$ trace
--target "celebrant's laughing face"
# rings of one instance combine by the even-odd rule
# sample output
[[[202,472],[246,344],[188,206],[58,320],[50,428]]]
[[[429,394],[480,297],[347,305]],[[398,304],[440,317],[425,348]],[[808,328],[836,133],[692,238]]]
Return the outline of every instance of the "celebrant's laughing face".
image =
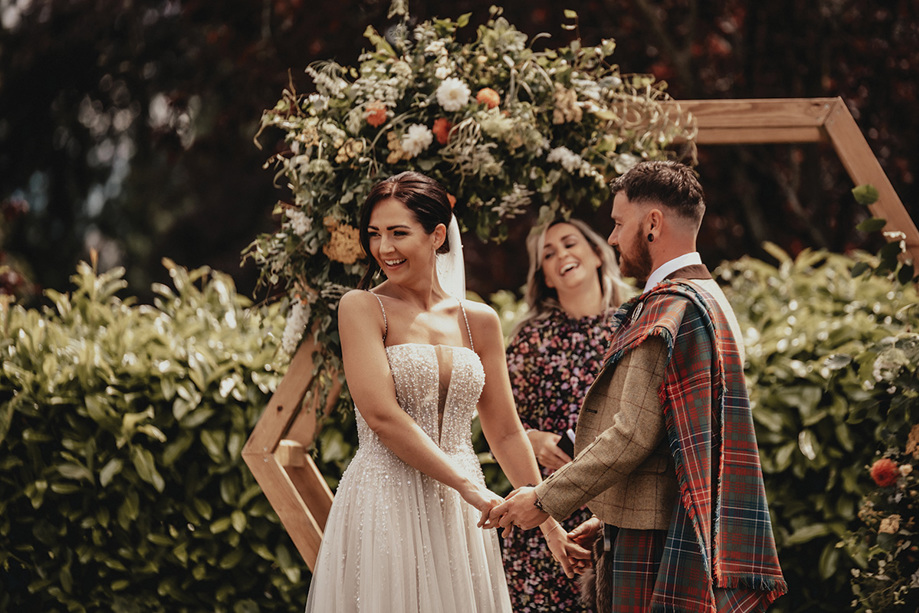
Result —
[[[435,233],[428,234],[410,209],[396,198],[387,198],[376,205],[371,213],[368,229],[369,243],[372,256],[389,279],[397,281],[407,281],[413,275],[432,275],[437,247]]]
[[[602,263],[600,258],[578,228],[569,223],[558,223],[549,228],[546,233],[542,256],[541,266],[547,287],[559,290],[574,290],[596,280],[598,270]]]
[[[618,192],[614,199],[611,215],[614,226],[607,242],[616,250],[620,272],[623,276],[632,277],[641,285],[646,282],[652,271],[652,261],[643,226],[644,218],[646,214],[644,207],[630,202],[624,192]]]

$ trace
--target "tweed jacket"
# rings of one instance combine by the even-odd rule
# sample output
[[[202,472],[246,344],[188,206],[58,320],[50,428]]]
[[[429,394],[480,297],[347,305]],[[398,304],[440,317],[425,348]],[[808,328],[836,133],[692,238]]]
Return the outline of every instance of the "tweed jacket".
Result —
[[[575,459],[555,472],[536,488],[537,497],[543,509],[558,520],[563,519],[585,504],[602,522],[622,528],[667,530],[670,526],[674,507],[678,501],[679,490],[674,464],[667,439],[662,405],[657,393],[663,382],[667,356],[666,344],[659,338],[650,338],[629,353],[616,365],[602,369],[585,396],[576,427]],[[668,278],[706,279],[717,286],[705,266],[690,266],[674,272]]]

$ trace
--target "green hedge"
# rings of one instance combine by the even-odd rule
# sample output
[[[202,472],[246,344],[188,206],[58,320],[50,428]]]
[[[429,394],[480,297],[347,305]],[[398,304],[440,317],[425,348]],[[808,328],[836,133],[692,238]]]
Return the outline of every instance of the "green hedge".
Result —
[[[119,271],[97,276],[88,265],[80,266],[72,295],[49,294],[56,306],[40,312],[13,307],[0,312],[0,551],[0,610],[83,611],[300,611],[307,585],[303,564],[240,457],[241,447],[283,373],[272,361],[283,322],[277,307],[250,309],[225,276],[203,270],[188,272],[169,263],[174,289],[158,286],[155,306],[138,306],[114,296],[124,285]],[[899,343],[916,342],[917,292],[877,276],[852,279],[853,258],[807,250],[795,259],[771,247],[778,266],[747,258],[720,267],[719,276],[746,332],[748,382],[781,561],[792,589],[770,611],[848,610],[853,597],[848,575],[854,563],[837,544],[859,524],[855,513],[869,483],[866,468],[885,441],[900,439],[918,414],[916,386],[892,388],[884,366]],[[333,415],[314,450],[318,464],[334,487],[356,444],[351,413]],[[501,492],[508,486],[496,465],[485,465],[490,485]],[[504,297],[498,306],[503,313],[519,306]]]
[[[880,276],[851,276],[856,259],[831,253],[803,251],[795,260],[773,246],[767,246],[779,265],[746,258],[720,267],[719,274],[744,330],[747,353],[747,375],[765,479],[782,565],[791,590],[770,611],[838,611],[850,609],[853,596],[849,581],[853,562],[839,546],[841,538],[858,527],[857,513],[860,499],[870,484],[866,468],[891,437],[905,440],[909,425],[919,417],[917,394],[892,387],[882,366],[896,343],[915,342],[919,297],[914,286],[904,286]]]
[[[0,611],[231,611],[236,613],[300,610],[305,602],[306,568],[240,456],[243,445],[283,373],[273,362],[283,319],[278,307],[251,309],[227,276],[201,269],[191,272],[166,262],[175,289],[157,284],[155,306],[142,306],[115,296],[125,285],[122,269],[99,275],[86,263],[78,267],[72,294],[47,293],[54,306],[38,311],[13,306],[0,311],[0,549]]]

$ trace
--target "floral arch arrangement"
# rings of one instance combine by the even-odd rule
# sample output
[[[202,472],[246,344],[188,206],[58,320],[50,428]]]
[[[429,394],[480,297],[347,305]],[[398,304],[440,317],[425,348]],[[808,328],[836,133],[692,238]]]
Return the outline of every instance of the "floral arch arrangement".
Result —
[[[404,20],[384,37],[369,27],[365,35],[375,48],[362,54],[356,69],[325,61],[308,67],[317,92],[301,96],[291,84],[275,107],[263,113],[261,128],[276,127],[283,131],[288,149],[267,161],[289,185],[294,202],[279,202],[275,211],[282,220],[276,232],[258,237],[245,252],[259,265],[261,284],[285,287],[291,302],[282,346],[292,354],[307,328],[315,334],[318,350],[313,362],[327,375],[340,372],[340,352],[335,310],[340,296],[356,285],[365,267],[357,229],[358,210],[375,182],[404,170],[419,170],[438,180],[449,190],[461,231],[473,231],[484,240],[501,240],[507,237],[508,223],[529,208],[537,209],[539,222],[570,212],[570,204],[599,206],[607,197],[606,181],[643,159],[676,158],[675,144],[683,144],[683,155],[694,154],[695,123],[691,115],[664,108],[666,84],[646,75],[626,75],[607,60],[616,46],[611,39],[586,48],[576,39],[566,47],[534,51],[529,40],[494,8],[472,42],[460,42],[456,33],[470,22],[468,13],[455,20],[433,19],[410,29]],[[330,386],[336,375],[315,377],[313,385]],[[568,29],[576,29],[576,13],[566,10]]]

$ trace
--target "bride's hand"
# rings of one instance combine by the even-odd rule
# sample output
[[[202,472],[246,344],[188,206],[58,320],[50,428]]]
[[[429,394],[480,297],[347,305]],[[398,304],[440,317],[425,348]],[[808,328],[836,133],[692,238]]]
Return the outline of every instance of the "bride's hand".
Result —
[[[468,503],[481,512],[482,517],[478,525],[482,526],[488,517],[489,513],[494,507],[503,502],[503,498],[483,486],[472,485],[460,491],[462,498]]]

